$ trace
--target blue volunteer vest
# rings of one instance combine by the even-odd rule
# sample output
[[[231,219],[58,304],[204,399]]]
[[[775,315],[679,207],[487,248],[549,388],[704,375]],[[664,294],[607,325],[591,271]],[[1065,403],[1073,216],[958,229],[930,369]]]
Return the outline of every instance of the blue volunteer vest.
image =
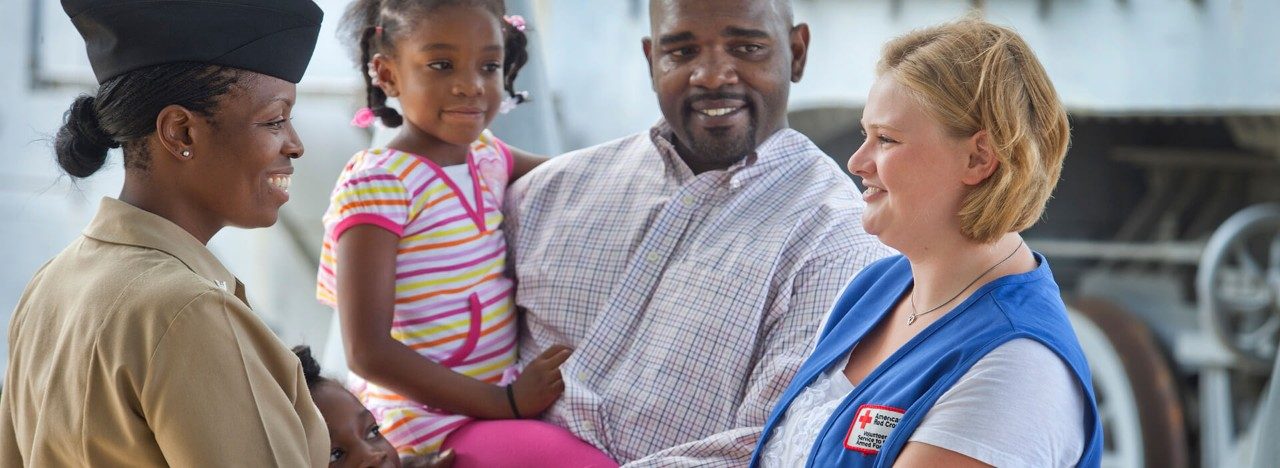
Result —
[[[981,287],[956,308],[919,333],[876,368],[839,405],[821,429],[806,464],[812,467],[891,467],[915,430],[939,397],[987,353],[1012,339],[1029,338],[1040,342],[1059,356],[1072,370],[1087,397],[1083,424],[1087,431],[1079,467],[1098,467],[1102,449],[1102,432],[1088,366],[1068,320],[1066,310],[1045,257],[1035,253],[1039,266],[1031,272],[1002,277]],[[771,413],[751,461],[752,468],[759,465],[761,451],[793,400],[812,382],[844,357],[891,309],[913,283],[909,264],[903,256],[896,256],[873,263],[855,278],[833,307],[832,315],[824,326],[815,350],[803,365]]]

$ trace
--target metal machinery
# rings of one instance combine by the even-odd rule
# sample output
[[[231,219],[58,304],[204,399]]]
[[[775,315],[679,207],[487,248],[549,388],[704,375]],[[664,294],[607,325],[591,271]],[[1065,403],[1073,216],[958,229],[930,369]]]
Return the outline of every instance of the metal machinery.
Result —
[[[1094,370],[1095,384],[1107,429],[1108,463],[1117,466],[1242,466],[1252,460],[1254,430],[1280,336],[1280,210],[1275,186],[1280,170],[1280,117],[1223,116],[1199,119],[1191,125],[1150,124],[1156,135],[1178,141],[1177,132],[1201,132],[1200,142],[1215,139],[1206,133],[1227,133],[1230,147],[1149,146],[1115,146],[1108,154],[1115,164],[1136,168],[1145,188],[1124,221],[1110,237],[1068,241],[1042,237],[1030,243],[1050,257],[1075,264],[1074,288],[1064,289],[1078,334]],[[1108,208],[1093,206],[1062,206],[1060,200],[1053,209],[1105,212]]]
[[[874,76],[875,48],[859,45],[878,44],[906,30],[951,19],[973,6],[994,22],[1010,25],[1026,38],[1047,69],[1072,117],[1073,139],[1061,179],[1042,222],[1026,233],[1029,245],[1049,257],[1072,315],[1072,320],[1091,365],[1105,427],[1105,467],[1238,467],[1254,462],[1255,430],[1261,417],[1280,417],[1280,406],[1263,407],[1280,335],[1280,60],[1279,3],[1264,1],[1121,1],[1117,0],[930,2],[906,0],[855,2],[796,0],[797,16],[810,22],[815,42],[841,45],[811,50],[810,64],[841,58],[848,64],[842,69],[811,73],[793,93],[792,125],[807,134],[842,165],[862,141],[857,131],[862,99]],[[1262,466],[1280,466],[1280,460],[1259,460]]]

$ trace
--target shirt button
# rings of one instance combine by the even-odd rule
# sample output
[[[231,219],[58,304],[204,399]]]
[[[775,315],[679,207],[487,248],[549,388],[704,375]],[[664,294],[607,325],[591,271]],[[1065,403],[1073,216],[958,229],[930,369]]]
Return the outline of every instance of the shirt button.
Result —
[[[694,202],[695,201],[693,196],[689,195],[684,195],[681,200],[682,204],[686,207],[690,207],[693,206]]]
[[[577,379],[581,382],[585,382],[587,378],[587,373],[583,371],[579,371],[577,374]]]
[[[658,253],[654,252],[649,252],[646,257],[647,261],[651,263],[655,263],[660,260],[660,257]]]

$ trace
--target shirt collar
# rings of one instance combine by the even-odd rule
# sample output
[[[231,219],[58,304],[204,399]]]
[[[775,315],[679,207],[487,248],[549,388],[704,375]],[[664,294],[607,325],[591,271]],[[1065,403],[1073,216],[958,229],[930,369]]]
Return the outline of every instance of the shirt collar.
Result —
[[[751,153],[725,170],[731,180],[738,179],[737,173],[747,168],[762,167],[795,153],[792,149],[807,146],[798,143],[808,143],[808,139],[801,133],[791,128],[782,128],[764,141]],[[660,119],[650,130],[650,139],[661,156],[669,172],[682,182],[695,176],[675,149],[675,139],[673,131],[665,119]]]
[[[176,258],[198,275],[208,280],[220,289],[234,294],[247,304],[244,295],[244,287],[220,262],[207,247],[185,230],[167,219],[116,199],[104,197],[93,220],[83,232],[84,236],[104,242],[141,247],[162,251]]]

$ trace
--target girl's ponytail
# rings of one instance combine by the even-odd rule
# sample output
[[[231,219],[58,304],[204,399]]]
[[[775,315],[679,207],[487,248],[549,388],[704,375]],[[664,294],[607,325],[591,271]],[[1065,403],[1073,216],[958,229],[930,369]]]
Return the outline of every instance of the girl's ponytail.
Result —
[[[383,25],[380,24],[384,6],[384,0],[357,0],[348,7],[341,21],[340,32],[356,50],[355,57],[359,66],[366,88],[366,104],[369,110],[388,127],[397,127],[403,123],[403,117],[394,109],[386,105],[387,96],[380,86],[376,85],[375,78],[370,72],[370,64],[374,55],[380,51],[384,40]]]
[[[515,100],[515,104],[520,104],[528,100],[527,94],[516,92],[514,86],[518,73],[528,61],[529,57],[527,49],[528,39],[524,31],[524,19],[517,17],[505,17],[502,23],[505,41],[505,58],[503,66],[504,76],[504,90]]]
[[[403,118],[397,111],[386,104],[387,96],[382,88],[374,83],[374,77],[370,69],[370,63],[375,50],[375,42],[380,41],[380,27],[369,25],[361,36],[360,44],[361,54],[361,71],[365,81],[367,106],[374,115],[379,118],[385,126],[392,128],[400,126],[403,122]]]

